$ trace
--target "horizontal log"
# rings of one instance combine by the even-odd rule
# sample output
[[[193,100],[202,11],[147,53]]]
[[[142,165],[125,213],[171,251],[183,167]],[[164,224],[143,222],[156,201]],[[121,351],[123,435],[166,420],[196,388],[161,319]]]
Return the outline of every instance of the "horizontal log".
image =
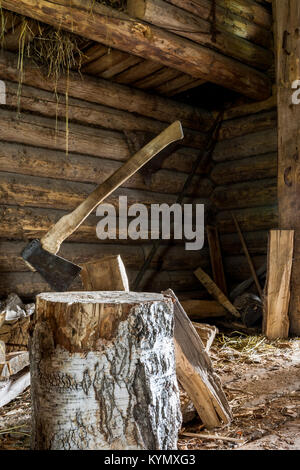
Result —
[[[41,149],[22,145],[3,142],[0,147],[0,171],[69,181],[91,183],[99,184],[103,182],[122,166],[122,163],[111,160],[90,157],[82,155],[68,154],[67,157],[65,153],[46,149]],[[171,171],[167,169],[159,169],[152,175],[150,180],[146,184],[142,174],[138,172],[134,176],[124,183],[123,187],[134,189],[138,189],[179,195],[188,176],[187,174],[176,171]],[[189,194],[196,194],[201,186],[204,191],[209,190],[212,185],[207,179],[200,176],[194,176],[190,187]],[[177,170],[181,165],[180,161],[185,154],[177,151],[174,155],[164,161],[163,166],[175,166]],[[186,165],[191,164],[193,160],[188,155]]]
[[[57,84],[53,79],[46,76],[41,69],[28,60],[24,60],[22,79],[22,84],[45,90],[53,93],[56,91],[63,95],[68,91],[70,97],[79,99],[88,102],[106,106],[133,113],[135,113],[165,122],[170,123],[177,119],[181,121],[183,126],[192,129],[199,131],[209,129],[212,123],[212,117],[210,113],[201,109],[152,94],[110,81],[86,75],[78,76],[78,73],[70,72],[68,79],[61,76]],[[17,55],[4,51],[0,51],[0,79],[4,80],[8,80],[19,83],[18,59]]]
[[[182,306],[191,320],[200,320],[204,318],[215,317],[219,317],[226,316],[227,312],[217,301],[209,300],[197,300],[193,299],[189,300],[184,300],[180,302]]]
[[[266,8],[266,5],[259,5],[256,1],[250,0],[216,0],[217,5],[221,6],[238,15],[255,23],[267,29],[271,29],[273,23],[273,19],[270,10]]]
[[[190,75],[219,84],[256,100],[266,99],[271,94],[271,84],[269,78],[262,73],[236,60],[224,56],[219,53],[156,27],[138,22],[133,23],[131,18],[118,11],[95,2],[83,0],[77,0],[70,5],[69,0],[39,0],[38,4],[33,6],[30,0],[2,0],[2,7],[46,23],[80,35],[84,37],[141,57],[159,62],[165,66],[177,69],[185,73],[188,68]],[[94,11],[91,16],[91,7]]]
[[[277,198],[277,182],[276,178],[266,179],[257,181],[234,184],[227,186],[220,186],[215,189],[211,197],[212,202],[219,210],[230,209],[245,208],[276,204]]]
[[[62,245],[59,255],[68,260],[76,264],[81,265],[88,262],[98,261],[107,256],[120,255],[125,265],[126,269],[140,269],[153,246],[148,244],[140,245],[133,245],[134,242],[129,240],[126,246],[111,242],[111,244],[103,244],[73,243],[67,242]],[[152,269],[156,269],[160,264],[162,271],[183,270],[192,269],[200,264],[204,268],[209,266],[209,255],[207,250],[201,250],[196,252],[186,251],[184,245],[167,248],[162,246],[157,252],[150,266]],[[20,255],[26,246],[28,242],[10,241],[0,240],[0,272],[27,272],[31,270]]]
[[[71,210],[75,208],[95,189],[96,185],[92,184],[36,177],[6,173],[0,173],[0,204],[17,205],[35,207],[44,207],[54,209]],[[176,202],[178,196],[147,191],[134,190],[125,188],[120,188],[109,196],[105,202],[113,205],[118,208],[119,202],[119,196],[127,196],[129,205],[137,203],[144,204],[148,206],[152,204],[172,204]],[[202,179],[198,189],[199,194],[203,191],[208,197],[212,189],[212,183],[208,180]]]
[[[68,140],[66,130],[66,123],[57,121],[57,129],[55,129],[55,120],[33,115],[21,114],[17,119],[16,112],[2,109],[0,116],[1,139],[11,142],[22,143],[34,146],[62,150],[66,149],[67,145],[70,152],[85,154],[94,156],[114,159],[123,161],[128,159],[130,155],[125,136],[118,132],[116,132],[84,126],[78,124],[70,123],[68,127]]]
[[[50,228],[54,224],[62,217],[68,213],[68,211],[45,208],[24,207],[11,205],[0,205],[0,237],[19,240],[27,240],[35,238],[41,238]],[[99,221],[99,217],[92,213],[68,239],[68,241],[91,243],[110,243],[110,240],[104,241],[98,239],[96,233],[96,227]],[[147,243],[147,240],[136,240],[132,243],[130,239],[119,239],[120,235],[125,236],[123,231],[117,230],[117,236],[118,244],[141,243]],[[210,208],[208,199],[205,205],[205,213]],[[182,240],[175,240],[176,243],[180,243]],[[150,233],[147,239],[150,240]]]
[[[257,180],[267,178],[273,178],[277,176],[277,153],[271,153],[258,156],[217,164],[212,171],[210,176],[213,182],[217,185],[232,183],[235,183],[252,180]]]
[[[228,56],[239,60],[251,66],[265,70],[271,66],[273,58],[273,54],[268,50],[246,40],[220,28],[217,21],[215,25],[215,37],[211,33],[212,29],[211,22],[201,16],[187,11],[162,0],[128,0],[127,5],[129,14],[134,17],[152,24],[183,37],[190,39],[199,44],[210,47]]]
[[[266,100],[250,103],[245,104],[237,106],[234,106],[226,110],[224,114],[224,120],[238,118],[249,115],[271,110],[277,107],[277,98],[275,92],[271,97]]]
[[[0,273],[0,297],[7,296],[9,293],[14,292],[25,299],[31,299],[36,295],[43,292],[49,292],[50,288],[46,281],[37,273],[27,272],[15,273],[12,272],[8,273]],[[142,286],[142,290],[149,292],[159,292],[166,289],[171,285],[172,290],[182,292],[186,290],[187,291],[196,286],[193,275],[191,271],[163,271],[158,273],[154,270],[148,270],[144,278]],[[81,283],[80,278],[77,278],[70,288],[72,291],[83,290]],[[131,284],[137,275],[137,271],[128,270],[129,283]]]
[[[31,112],[43,116],[62,120],[68,117],[68,121],[83,124],[94,126],[98,126],[104,129],[117,130],[122,132],[125,130],[129,131],[146,132],[153,134],[158,134],[166,128],[166,123],[156,120],[113,108],[96,104],[73,98],[68,98],[67,104],[65,95],[58,95],[42,90],[24,85],[20,89],[18,84],[6,79],[6,103],[8,107],[16,109],[20,107],[21,111]],[[190,130],[185,128],[183,144],[189,147],[202,148],[205,138],[203,133]]]
[[[251,272],[247,260],[245,256],[232,256],[230,257],[224,257],[224,266],[228,281],[230,285],[240,282],[247,279],[251,276]],[[251,256],[253,263],[256,270],[266,262],[266,255]]]
[[[271,23],[267,22],[264,26],[258,24],[254,22],[253,15],[249,17],[245,17],[238,12],[234,11],[230,11],[230,5],[223,5],[221,0],[217,0],[215,7],[215,24],[217,29],[240,37],[267,48],[271,48],[272,44]],[[210,0],[166,0],[171,4],[190,12],[212,24],[211,5]]]
[[[248,250],[251,255],[263,254],[267,254],[268,235],[268,231],[244,232],[243,233]],[[235,232],[230,234],[221,234],[220,241],[222,249],[222,253],[225,255],[244,255],[244,253],[239,237]]]
[[[234,138],[234,139],[218,142],[213,153],[213,158],[216,162],[232,160],[236,160],[247,157],[260,154],[277,152],[277,129],[275,128]]]
[[[238,221],[242,231],[245,232],[267,230],[278,227],[278,208],[276,204],[272,206],[268,206],[251,208],[236,210],[233,211]],[[218,227],[221,233],[235,233],[235,226],[232,218],[231,211],[222,211],[217,214],[216,219]]]
[[[241,136],[250,134],[255,133],[269,129],[274,129],[277,125],[277,109],[272,109],[274,110],[254,114],[243,117],[237,118],[230,120],[225,120],[222,124],[218,137],[219,141],[231,139]]]

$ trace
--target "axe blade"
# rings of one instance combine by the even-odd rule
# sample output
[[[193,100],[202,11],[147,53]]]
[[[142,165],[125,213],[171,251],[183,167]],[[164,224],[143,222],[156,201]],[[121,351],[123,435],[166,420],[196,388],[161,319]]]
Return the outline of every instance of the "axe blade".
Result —
[[[39,240],[35,239],[23,250],[22,255],[23,259],[36,269],[39,273],[56,292],[65,292],[81,271],[80,267],[64,259],[45,250],[42,246]]]

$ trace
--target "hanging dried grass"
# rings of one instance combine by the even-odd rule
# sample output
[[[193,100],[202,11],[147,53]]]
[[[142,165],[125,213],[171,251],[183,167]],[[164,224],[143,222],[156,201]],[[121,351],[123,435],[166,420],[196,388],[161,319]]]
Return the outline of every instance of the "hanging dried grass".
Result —
[[[18,23],[18,40],[19,44],[18,57],[19,84],[18,91],[18,114],[20,113],[21,107],[21,95],[24,72],[24,61],[26,58],[32,60],[39,67],[43,70],[43,73],[54,81],[57,106],[59,103],[59,97],[57,91],[57,86],[60,79],[63,75],[67,77],[67,85],[65,94],[66,102],[66,153],[68,153],[68,140],[69,135],[68,114],[69,76],[71,70],[80,72],[81,65],[84,54],[81,50],[82,45],[86,42],[80,37],[66,31],[57,29],[26,17],[16,14],[12,14],[4,10],[0,7],[0,22],[1,26],[0,39],[2,46],[5,42],[5,37],[8,32],[12,30],[11,21],[12,16],[13,23]],[[8,24],[8,14],[11,19]],[[56,130],[57,128],[57,114],[56,116]]]

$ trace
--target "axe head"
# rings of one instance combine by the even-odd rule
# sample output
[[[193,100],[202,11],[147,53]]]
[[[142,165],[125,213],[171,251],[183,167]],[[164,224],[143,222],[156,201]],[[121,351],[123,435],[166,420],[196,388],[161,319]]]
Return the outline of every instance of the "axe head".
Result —
[[[48,283],[56,292],[63,292],[68,290],[68,288],[80,272],[82,268],[64,259],[45,250],[42,246],[39,240],[35,239],[23,250],[22,255],[23,259],[36,269],[36,270]]]

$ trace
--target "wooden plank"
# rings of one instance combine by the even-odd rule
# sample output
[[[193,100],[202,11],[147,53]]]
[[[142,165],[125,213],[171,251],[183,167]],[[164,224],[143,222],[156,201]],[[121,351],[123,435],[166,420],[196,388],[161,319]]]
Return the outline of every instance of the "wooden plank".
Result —
[[[223,265],[221,249],[218,231],[216,227],[208,225],[206,228],[208,242],[213,276],[214,281],[216,284],[225,295],[227,295],[227,288]]]
[[[278,111],[278,195],[279,217],[279,228],[283,230],[295,230],[294,259],[292,268],[290,310],[290,328],[292,334],[300,335],[300,219],[299,196],[300,187],[299,172],[299,155],[300,135],[299,131],[300,113],[299,105],[292,101],[293,90],[292,83],[300,78],[300,66],[298,58],[300,54],[300,47],[298,31],[300,19],[300,3],[296,0],[274,0],[275,16],[276,69]]]
[[[238,318],[241,317],[239,313],[224,294],[212,280],[200,267],[193,273],[207,290],[224,308],[234,316]]]
[[[174,304],[174,309],[175,325],[174,332],[176,363],[176,370],[179,381],[191,399],[204,425],[208,428],[218,427],[224,424],[229,424],[232,417],[231,411],[228,403],[219,381],[215,374],[209,357],[205,350],[201,340],[179,301],[172,290],[169,289],[162,294],[172,297]]]
[[[225,55],[239,60],[244,63],[263,70],[269,69],[273,61],[273,55],[270,51],[242,38],[220,28],[217,21],[215,25],[216,34],[212,35],[212,30],[211,21],[202,18],[198,15],[176,7],[163,0],[128,0],[127,5],[129,14],[134,17],[152,24],[202,45],[211,47]]]
[[[131,18],[124,14],[106,6],[90,1],[77,0],[70,5],[68,0],[38,0],[38,4],[33,6],[30,0],[2,0],[2,6],[7,9],[33,18],[78,34],[84,37],[113,47],[117,45],[119,50],[161,63],[166,66],[176,69],[185,73],[188,68],[190,74],[196,78],[208,80],[243,94],[253,99],[260,100],[268,98],[271,93],[271,84],[269,78],[264,74],[238,61],[222,55],[217,52],[165,31],[159,28],[141,23],[140,27],[133,27]],[[140,34],[143,29],[145,34]],[[91,16],[91,8],[94,8]]]
[[[290,325],[289,318],[290,286],[291,274],[293,261],[294,243],[294,230],[271,230],[269,237],[267,276],[266,288],[263,317],[263,331],[267,338],[271,340],[279,338],[288,338]]]
[[[138,81],[160,70],[163,70],[164,68],[162,64],[149,60],[142,60],[142,62],[126,71],[120,73],[118,77],[115,78],[115,82],[127,85],[133,84]]]
[[[134,85],[135,87],[146,90],[150,89],[154,89],[156,88],[160,85],[181,75],[181,72],[178,71],[173,69],[168,68],[164,68],[142,79],[135,82]]]
[[[237,219],[234,214],[233,212],[232,215],[239,237],[241,243],[243,248],[244,253],[247,259],[248,264],[253,278],[254,278],[255,284],[259,295],[262,300],[263,296],[263,295],[261,287],[251,258],[249,253],[248,248],[241,230]]]
[[[213,119],[210,112],[160,96],[147,93],[141,90],[136,89],[99,78],[85,75],[80,80],[77,73],[70,72],[68,77],[61,77],[57,85],[54,80],[43,74],[42,70],[28,60],[24,60],[23,71],[23,84],[52,92],[56,91],[63,95],[68,91],[69,96],[89,102],[107,106],[128,112],[135,113],[165,122],[169,123],[174,122],[174,117],[182,122],[183,127],[187,127],[199,131],[209,129],[212,124]],[[0,79],[13,81],[19,83],[18,56],[1,50],[0,57]]]

